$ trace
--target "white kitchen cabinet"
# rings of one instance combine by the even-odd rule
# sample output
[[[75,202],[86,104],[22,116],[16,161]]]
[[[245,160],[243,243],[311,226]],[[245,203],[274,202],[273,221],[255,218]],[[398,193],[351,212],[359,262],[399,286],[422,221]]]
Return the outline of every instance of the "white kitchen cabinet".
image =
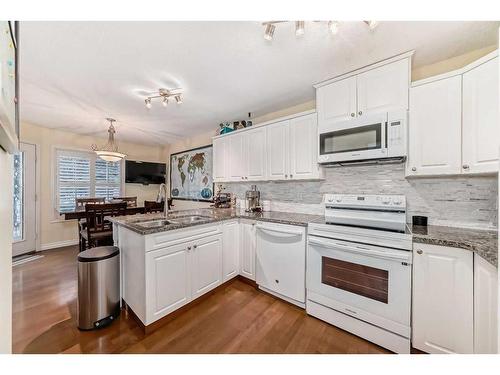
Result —
[[[242,221],[240,224],[240,275],[241,275],[251,280],[255,280],[255,256],[256,252],[255,247],[255,222],[250,222]]]
[[[318,147],[317,118],[316,114],[292,118],[289,123],[289,179],[312,179],[320,177],[320,168],[317,162],[318,153],[317,148]]]
[[[266,128],[256,128],[243,133],[245,141],[244,148],[244,161],[246,164],[244,170],[244,180],[266,180]]]
[[[305,229],[301,227],[287,225],[268,223],[257,223],[256,228],[256,281],[259,286],[265,290],[276,293],[292,302],[301,306],[305,303],[305,264],[306,256]]]
[[[227,181],[229,170],[228,172],[229,167],[228,151],[229,138],[219,138],[213,140],[213,174],[214,182],[220,182]]]
[[[476,254],[474,254],[474,353],[481,354],[497,354],[498,312],[498,273],[497,268]]]
[[[267,162],[268,180],[283,180],[288,177],[289,153],[288,147],[289,141],[289,120],[285,120],[266,126],[267,136]]]
[[[409,153],[407,167],[407,175],[436,175],[461,173],[461,103],[462,81],[460,75],[449,78],[435,81],[413,87],[410,91],[409,137]]]
[[[316,93],[317,97],[317,108],[319,119],[318,121],[323,125],[332,124],[348,120],[356,117],[357,110],[356,97],[356,76],[352,76],[329,84],[318,88]]]
[[[222,283],[222,235],[217,235],[198,240],[191,245],[190,244],[191,249],[192,271],[191,270],[192,282],[192,298],[195,299],[213,289]]]
[[[267,124],[243,131],[214,138],[214,170],[215,182],[257,181],[303,179],[319,179],[323,177],[323,172],[317,162],[318,155],[317,148],[317,114],[309,112],[293,116],[288,119]],[[225,173],[220,171],[226,169]],[[223,163],[222,158],[226,158]]]
[[[478,66],[463,74],[463,154],[462,167],[464,173],[498,172],[498,158],[499,120],[499,75],[498,56]]]
[[[235,221],[226,222],[222,224],[223,238],[222,262],[223,276],[223,282],[227,281],[233,278],[239,274],[239,223],[236,219]]]
[[[410,80],[411,52],[410,52],[357,70],[314,85],[316,89],[318,124],[320,128],[340,129],[346,126],[343,122],[360,117],[373,114],[392,111],[408,111],[408,100]]]
[[[357,75],[357,117],[377,113],[402,110],[408,109],[409,84],[410,80],[409,62],[408,58],[384,65]]]
[[[162,249],[146,253],[146,319],[144,323],[148,324],[183,306],[191,300],[191,261],[188,250],[188,243],[182,243],[175,245],[166,247]]]
[[[244,135],[240,133],[232,135],[227,137],[228,146],[228,150],[226,156],[228,165],[229,163],[229,172],[227,176],[227,181],[241,181],[245,179],[246,175],[246,170],[247,162],[245,159],[245,139]]]
[[[433,245],[415,243],[413,253],[413,269],[412,346],[429,353],[474,353],[473,294],[473,253],[467,250]]]

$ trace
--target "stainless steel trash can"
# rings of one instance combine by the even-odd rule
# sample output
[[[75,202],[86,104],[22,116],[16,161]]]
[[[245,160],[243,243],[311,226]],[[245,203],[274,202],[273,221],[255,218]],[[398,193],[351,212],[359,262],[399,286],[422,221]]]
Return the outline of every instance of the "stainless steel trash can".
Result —
[[[102,327],[112,322],[119,314],[120,310],[119,259],[119,248],[112,246],[103,246],[90,249],[82,252],[78,254],[78,328],[82,330],[89,330]]]

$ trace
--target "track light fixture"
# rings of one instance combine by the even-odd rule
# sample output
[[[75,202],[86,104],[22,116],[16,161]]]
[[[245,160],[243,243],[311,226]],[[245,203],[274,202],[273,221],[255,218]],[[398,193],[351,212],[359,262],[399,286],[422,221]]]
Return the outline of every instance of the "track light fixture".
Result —
[[[328,28],[332,35],[336,35],[338,32],[338,22],[336,21],[328,21]]]
[[[267,23],[266,25],[264,37],[266,40],[271,41],[273,38],[276,27],[275,25],[271,23]]]
[[[373,21],[364,21],[368,26],[371,29],[369,30],[373,30],[379,25],[379,21],[375,21],[371,20]]]
[[[276,24],[289,22],[291,21],[268,21],[261,24],[265,26],[264,39],[271,41],[273,40],[275,29],[276,31]],[[301,36],[305,34],[305,21],[295,21],[295,34],[297,37]],[[328,21],[328,29],[332,35],[338,34],[339,29],[339,21]],[[368,26],[370,30],[374,30],[378,25],[380,21],[362,21]],[[325,22],[323,21],[312,21],[315,22]]]
[[[295,24],[295,33],[297,37],[300,36],[304,35],[305,31],[305,22],[303,21],[296,21]]]
[[[149,95],[145,100],[145,105],[149,110],[152,106],[152,99],[161,98],[162,104],[165,107],[167,107],[169,102],[169,98],[173,97],[177,104],[182,104],[182,89],[178,88],[174,89],[166,89],[160,88],[157,92],[153,92],[150,97]]]

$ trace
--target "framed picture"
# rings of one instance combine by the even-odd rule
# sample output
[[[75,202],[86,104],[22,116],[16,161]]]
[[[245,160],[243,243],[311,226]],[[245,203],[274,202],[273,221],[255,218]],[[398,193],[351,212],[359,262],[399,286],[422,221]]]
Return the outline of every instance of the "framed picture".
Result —
[[[19,122],[17,98],[18,88],[18,81],[17,77],[18,71],[18,64],[17,60],[18,50],[17,45],[18,41],[17,36],[18,30],[18,26],[17,22],[7,21],[0,21],[0,147],[6,151],[12,153],[17,151],[19,143]]]
[[[205,146],[173,154],[170,157],[170,195],[172,199],[199,201],[213,202],[214,189],[213,174],[213,149],[212,145]]]

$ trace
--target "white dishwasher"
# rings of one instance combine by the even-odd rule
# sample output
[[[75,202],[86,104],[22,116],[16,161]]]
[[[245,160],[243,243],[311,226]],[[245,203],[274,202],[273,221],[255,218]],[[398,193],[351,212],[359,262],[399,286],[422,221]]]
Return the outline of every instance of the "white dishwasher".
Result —
[[[304,227],[281,224],[267,223],[257,223],[256,228],[256,281],[261,289],[294,304],[304,308],[305,304],[306,228]]]

